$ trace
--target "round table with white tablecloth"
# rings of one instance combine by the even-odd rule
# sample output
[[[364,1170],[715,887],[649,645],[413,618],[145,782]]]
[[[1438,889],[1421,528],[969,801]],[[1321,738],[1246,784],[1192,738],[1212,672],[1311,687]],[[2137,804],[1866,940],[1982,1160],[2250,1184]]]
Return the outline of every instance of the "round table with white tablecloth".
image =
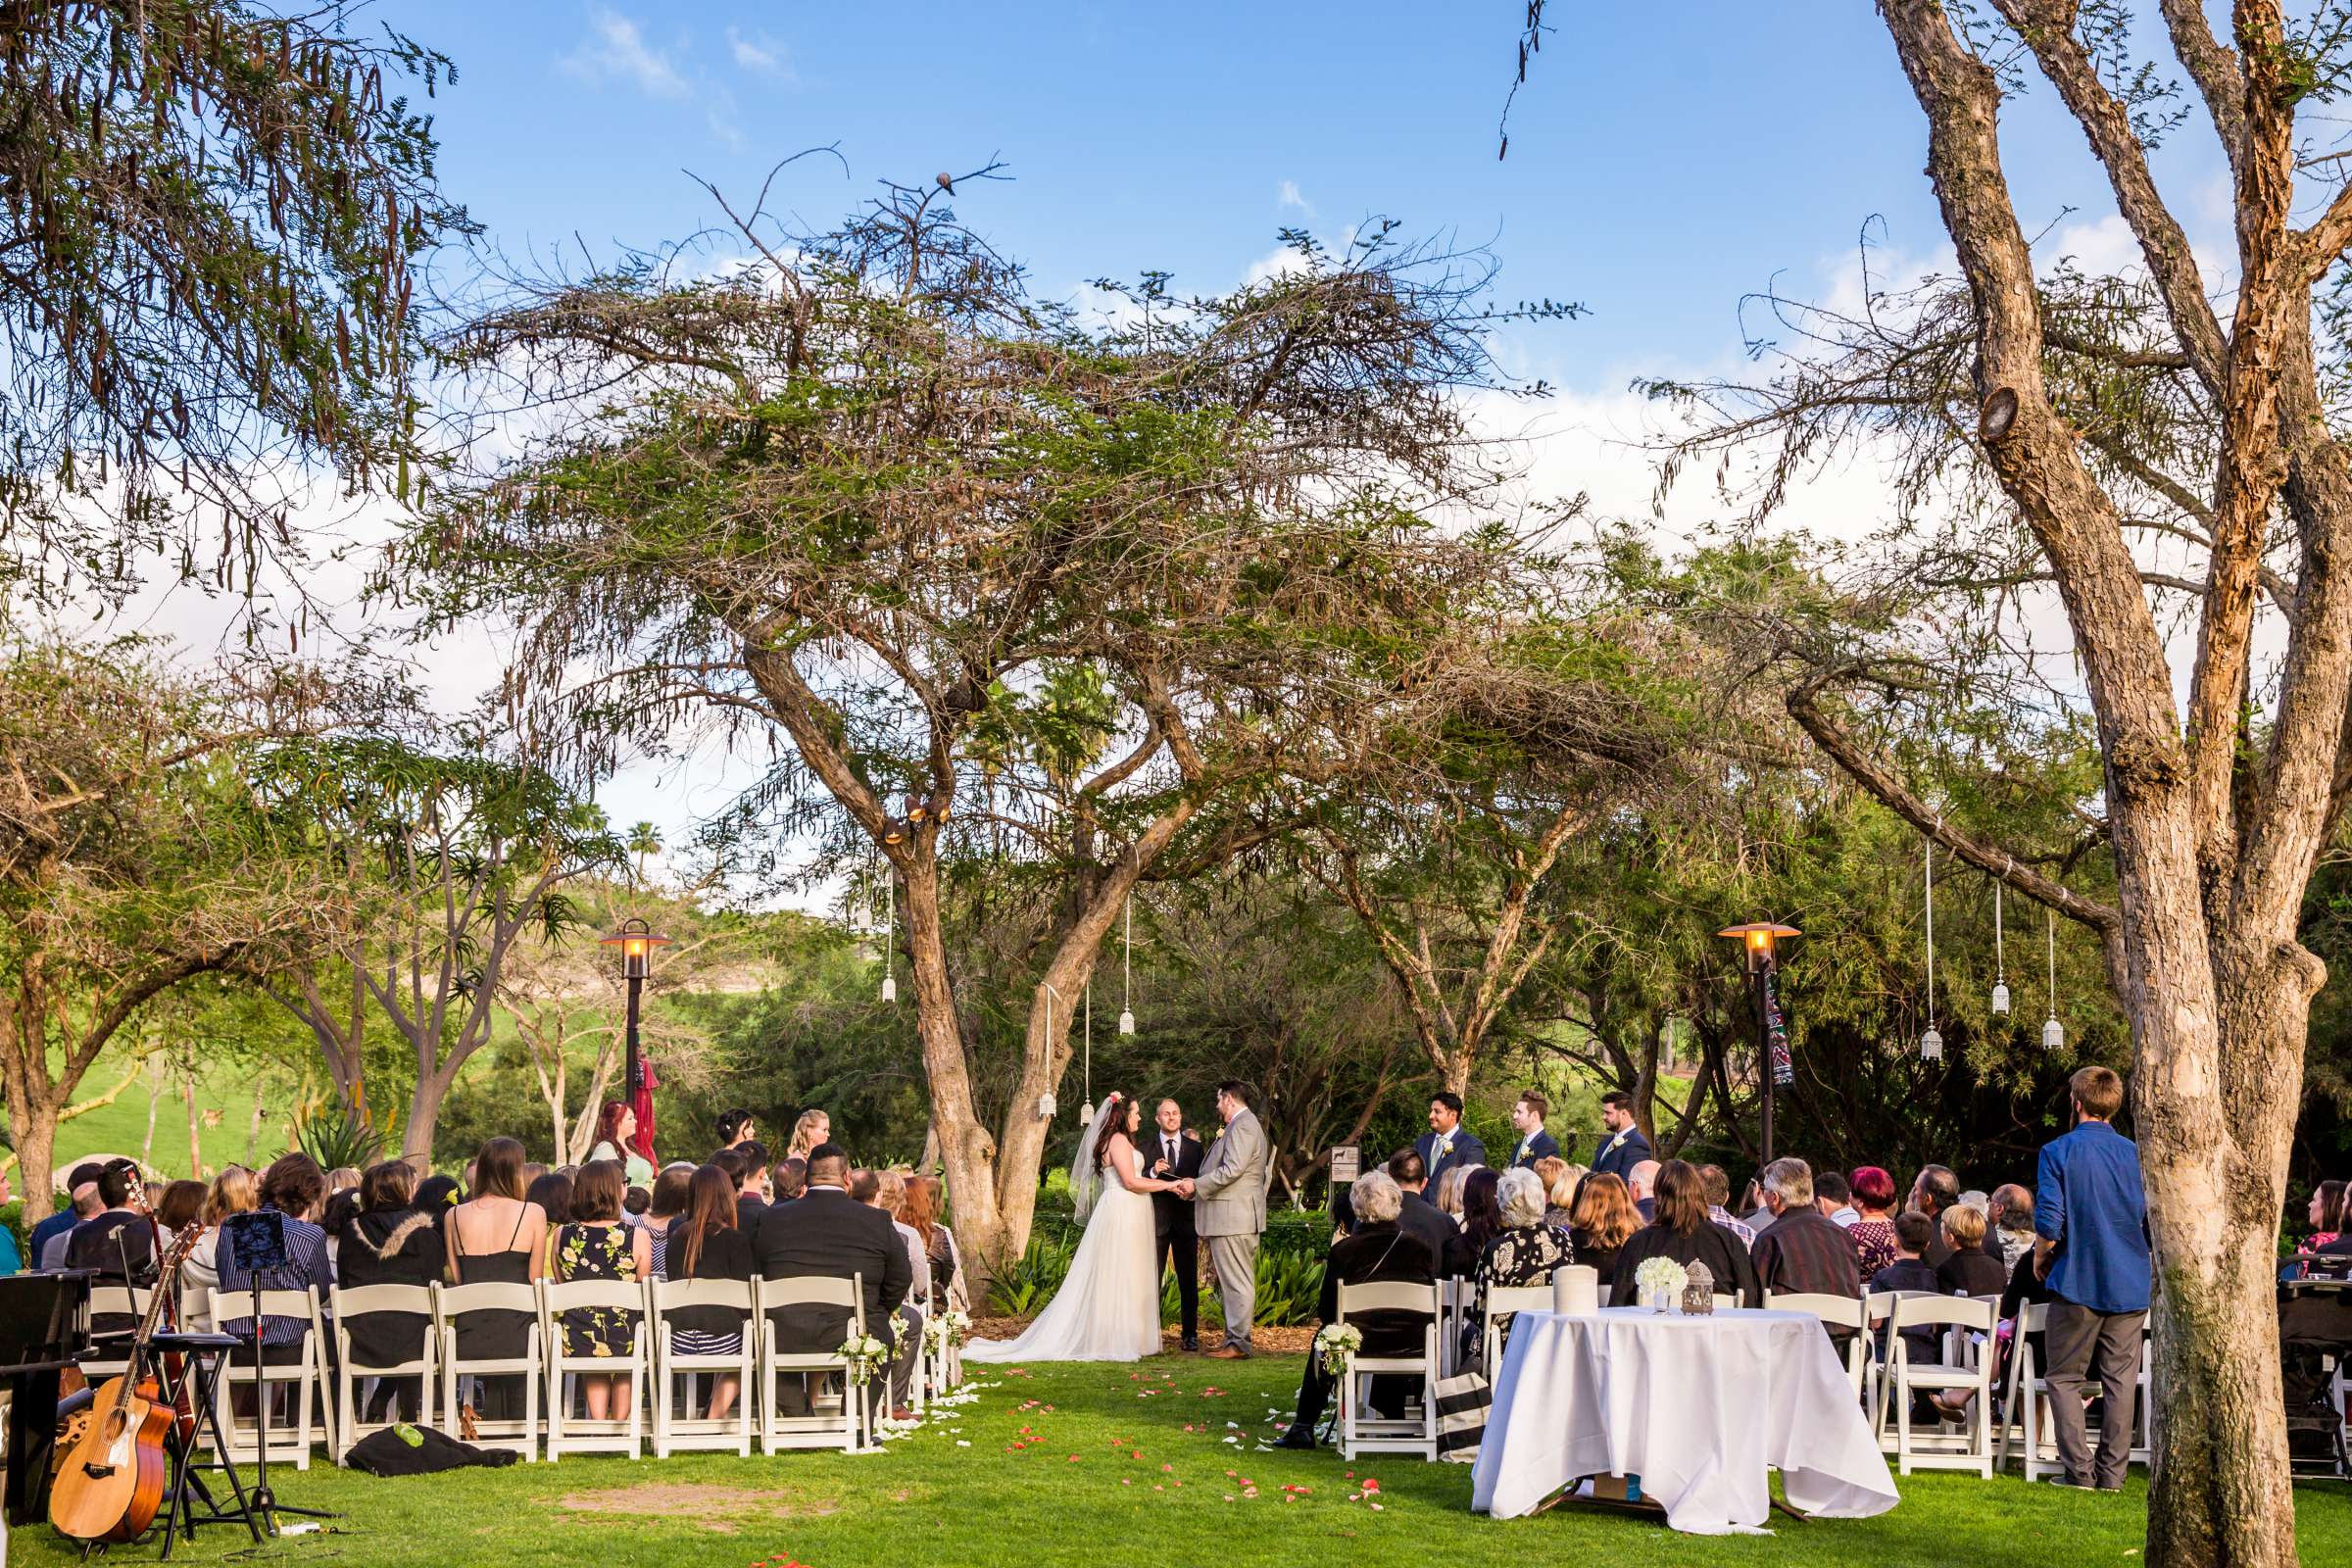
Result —
[[[1770,1509],[1769,1470],[1781,1469],[1788,1502],[1802,1513],[1827,1517],[1870,1517],[1899,1501],[1891,1476],[1843,1368],[1818,1319],[1806,1313],[1726,1309],[1702,1317],[1618,1307],[1581,1315],[1523,1310],[1514,1320],[1474,1473],[1473,1509],[1505,1518],[1530,1513],[1551,1494],[1587,1475],[1636,1474],[1676,1530],[1716,1535],[1763,1527]]]

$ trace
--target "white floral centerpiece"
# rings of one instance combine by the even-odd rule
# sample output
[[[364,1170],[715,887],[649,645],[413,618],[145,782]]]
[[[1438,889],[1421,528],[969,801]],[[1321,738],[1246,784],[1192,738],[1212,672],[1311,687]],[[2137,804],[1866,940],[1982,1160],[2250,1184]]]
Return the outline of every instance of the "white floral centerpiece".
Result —
[[[1344,1373],[1348,1360],[1361,1348],[1362,1338],[1360,1330],[1352,1325],[1335,1324],[1323,1327],[1316,1335],[1315,1349],[1327,1374],[1336,1379]]]
[[[1686,1269],[1672,1258],[1661,1255],[1644,1259],[1637,1268],[1635,1278],[1641,1306],[1661,1311],[1671,1310],[1680,1300],[1689,1279]]]
[[[882,1341],[870,1335],[854,1335],[843,1343],[838,1352],[848,1362],[846,1377],[853,1386],[862,1384],[876,1377],[889,1358],[889,1348]]]

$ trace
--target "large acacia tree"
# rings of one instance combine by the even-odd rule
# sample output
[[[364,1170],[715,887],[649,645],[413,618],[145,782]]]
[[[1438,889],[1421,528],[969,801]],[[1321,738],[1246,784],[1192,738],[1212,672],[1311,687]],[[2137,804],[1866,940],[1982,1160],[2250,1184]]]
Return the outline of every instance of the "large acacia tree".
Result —
[[[2193,96],[2180,101],[2167,66],[2134,58],[2124,5],[2004,0],[1965,9],[1932,0],[1886,0],[1879,10],[1925,121],[1928,170],[1961,271],[1959,286],[1799,321],[1787,373],[1760,387],[1682,389],[1728,416],[1699,444],[1780,437],[1764,499],[1778,500],[1791,472],[1854,437],[1888,437],[1905,455],[1905,496],[1958,509],[1939,568],[1916,577],[2010,610],[2036,583],[2055,589],[2105,765],[2095,808],[2113,862],[2113,900],[2086,895],[2004,844],[1960,828],[1855,731],[1856,710],[1904,692],[1918,663],[1900,632],[1817,667],[1794,688],[1790,710],[1838,764],[1955,857],[2093,930],[2134,1040],[2132,1093],[2157,1259],[2151,1563],[2276,1565],[2296,1559],[2274,1304],[2275,1250],[2311,1004],[2326,971],[2297,938],[2305,888],[2352,790],[2345,718],[2352,688],[2352,463],[2339,397],[2343,357],[2330,329],[2352,213],[2341,158],[2300,160],[2352,64],[2340,7],[2291,24],[2277,0],[2235,0],[2225,36],[2195,0],[2160,0],[2161,25]],[[2037,79],[2071,114],[2139,248],[2143,275],[2112,279],[2037,268],[2011,192],[2001,136],[2004,103]],[[2207,274],[2151,170],[2150,146],[2199,109],[2229,167],[2235,244],[2230,293]],[[2165,614],[2195,626],[2194,662],[2176,685]],[[2186,570],[2150,548],[2186,546]]]
[[[0,565],[33,593],[126,592],[145,554],[164,556],[164,570],[224,588],[250,587],[263,560],[300,551],[286,513],[310,464],[333,465],[349,486],[410,490],[420,437],[411,380],[419,318],[413,262],[470,222],[437,189],[431,121],[402,91],[409,80],[430,91],[455,74],[446,59],[396,33],[347,25],[347,5],[268,7],[235,0],[29,0],[0,8]]]
[[[838,858],[885,860],[901,901],[922,1059],[960,1235],[984,1267],[1024,1244],[1076,1003],[1134,883],[1172,850],[1206,867],[1268,831],[1236,808],[1272,776],[1291,719],[1362,695],[1361,642],[1407,643],[1474,608],[1511,554],[1507,540],[1436,531],[1421,509],[1477,497],[1491,481],[1450,389],[1490,381],[1476,263],[1398,246],[1377,225],[1338,256],[1298,235],[1294,267],[1229,297],[1182,300],[1149,277],[1105,325],[1033,297],[1020,271],[956,220],[946,176],[922,188],[894,187],[836,231],[794,234],[756,207],[736,225],[751,264],[685,281],[649,257],[592,278],[528,286],[446,343],[451,358],[563,412],[521,457],[453,500],[416,546],[459,612],[488,602],[524,611],[529,664],[577,672],[569,700],[611,736],[662,731],[687,712],[717,716],[778,759],[737,821],[819,841]],[[1040,948],[1018,1078],[992,1117],[978,1096],[941,923],[942,857],[982,817],[1068,877]],[[1059,678],[1098,693],[1100,710],[1057,740],[1025,696]]]

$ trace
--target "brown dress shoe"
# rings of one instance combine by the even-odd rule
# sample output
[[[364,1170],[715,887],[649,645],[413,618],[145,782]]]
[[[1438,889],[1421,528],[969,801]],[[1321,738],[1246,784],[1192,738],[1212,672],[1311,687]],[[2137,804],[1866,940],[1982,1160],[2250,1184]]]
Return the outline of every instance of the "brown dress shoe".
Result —
[[[1228,1344],[1204,1352],[1207,1357],[1221,1359],[1239,1359],[1248,1358],[1250,1352],[1239,1347]]]

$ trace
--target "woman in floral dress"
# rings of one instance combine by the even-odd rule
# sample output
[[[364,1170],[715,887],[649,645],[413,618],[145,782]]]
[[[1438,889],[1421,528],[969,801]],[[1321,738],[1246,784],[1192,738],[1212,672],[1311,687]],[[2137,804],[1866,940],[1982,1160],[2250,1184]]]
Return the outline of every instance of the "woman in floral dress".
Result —
[[[1502,1228],[1486,1245],[1476,1265],[1474,1306],[1463,1332],[1464,1361],[1482,1354],[1490,1289],[1548,1285],[1555,1270],[1572,1262],[1571,1237],[1545,1221],[1546,1197],[1542,1180],[1531,1170],[1515,1169],[1501,1173],[1494,1190]],[[1498,1348],[1507,1342],[1511,1316],[1497,1319]],[[1499,1368],[1484,1369],[1491,1380]]]
[[[645,1233],[623,1221],[624,1168],[615,1160],[597,1160],[583,1167],[572,1185],[569,1222],[559,1228],[553,1247],[556,1278],[563,1281],[595,1280],[644,1281],[651,1267],[651,1243]],[[565,1356],[627,1358],[634,1349],[637,1316],[622,1308],[566,1308],[561,1315]],[[630,1413],[632,1386],[626,1375],[581,1377],[588,1418],[626,1420]]]

